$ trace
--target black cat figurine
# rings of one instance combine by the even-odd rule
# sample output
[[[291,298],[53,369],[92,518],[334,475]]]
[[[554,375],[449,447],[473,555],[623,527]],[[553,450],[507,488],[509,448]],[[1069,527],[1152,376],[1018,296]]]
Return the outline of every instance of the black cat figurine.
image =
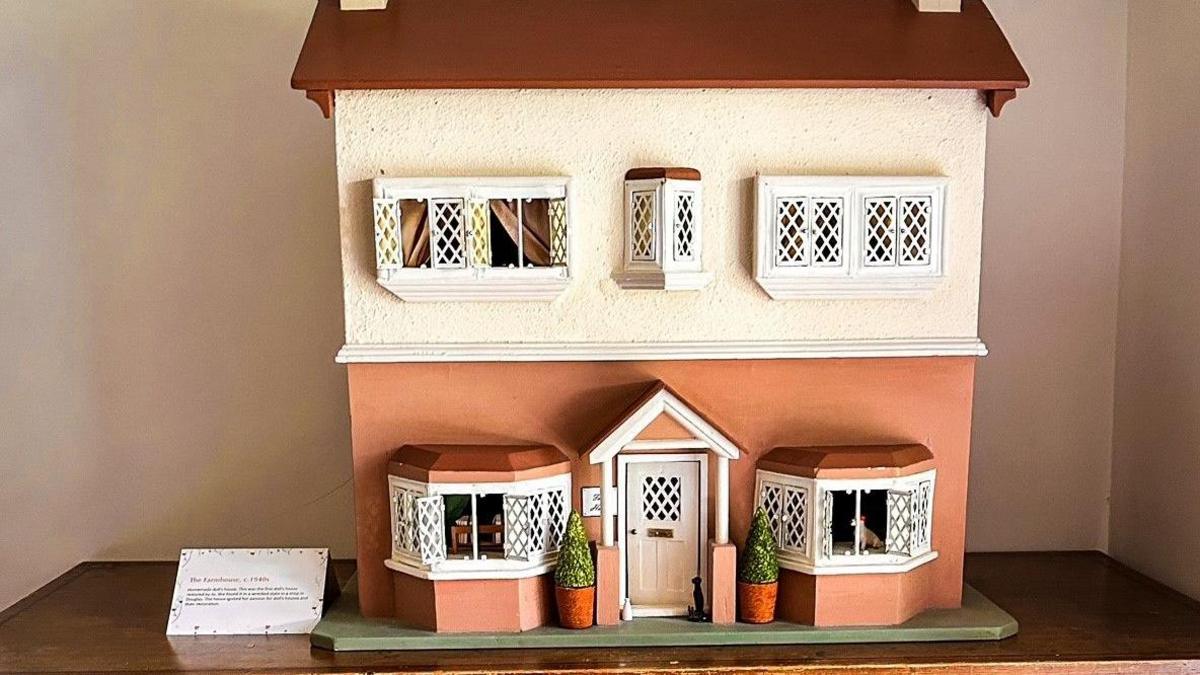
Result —
[[[688,608],[688,617],[689,621],[702,622],[709,620],[704,610],[705,603],[701,577],[697,576],[692,579],[693,587],[693,605]]]

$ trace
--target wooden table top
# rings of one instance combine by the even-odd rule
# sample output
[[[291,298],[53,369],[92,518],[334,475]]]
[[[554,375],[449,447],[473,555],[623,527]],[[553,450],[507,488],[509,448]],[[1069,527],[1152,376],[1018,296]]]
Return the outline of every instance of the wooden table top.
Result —
[[[0,615],[0,672],[265,672],[284,673],[423,672],[674,671],[707,672],[725,670],[753,671],[909,673],[918,672],[959,673],[1200,673],[1200,604],[1124,567],[1098,552],[968,554],[966,580],[1019,619],[1019,635],[1000,642],[643,649],[535,650],[330,653],[310,648],[306,636],[165,637],[164,630],[176,567],[174,562],[81,564]],[[339,562],[338,575],[344,579],[353,566]]]

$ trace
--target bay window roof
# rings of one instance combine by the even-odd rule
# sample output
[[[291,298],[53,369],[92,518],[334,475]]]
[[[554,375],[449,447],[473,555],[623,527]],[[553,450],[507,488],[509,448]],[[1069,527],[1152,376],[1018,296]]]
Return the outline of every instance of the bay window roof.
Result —
[[[759,469],[774,471],[785,474],[813,478],[876,478],[908,476],[932,468],[933,455],[925,445],[907,444],[784,447],[774,448],[759,459],[757,465]]]
[[[388,474],[426,483],[456,483],[511,482],[570,473],[570,458],[555,446],[547,445],[433,444],[414,444],[401,446],[391,457],[388,467]]]

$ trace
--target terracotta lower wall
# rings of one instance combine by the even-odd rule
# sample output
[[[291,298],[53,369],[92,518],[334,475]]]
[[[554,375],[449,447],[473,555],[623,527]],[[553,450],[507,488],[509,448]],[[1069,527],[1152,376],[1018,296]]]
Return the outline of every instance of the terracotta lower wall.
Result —
[[[927,588],[918,595],[932,606],[956,606],[960,603],[974,358],[948,358],[538,363],[364,364],[348,366],[353,442],[360,602],[367,616],[391,616],[394,607],[393,574],[381,562],[390,555],[386,470],[389,453],[403,443],[522,442],[554,444],[575,457],[654,381],[661,379],[721,427],[746,451],[743,457],[730,465],[731,538],[740,546],[752,512],[755,460],[778,445],[921,442],[933,451],[938,474],[932,546],[941,554],[915,577]],[[573,473],[573,501],[578,508],[581,486],[599,484],[599,467],[580,462]],[[584,519],[591,537],[599,538],[599,518]]]
[[[553,607],[553,579],[551,573],[522,579],[432,581],[390,571],[394,592],[394,617],[406,626],[441,632],[523,631],[554,622]]]

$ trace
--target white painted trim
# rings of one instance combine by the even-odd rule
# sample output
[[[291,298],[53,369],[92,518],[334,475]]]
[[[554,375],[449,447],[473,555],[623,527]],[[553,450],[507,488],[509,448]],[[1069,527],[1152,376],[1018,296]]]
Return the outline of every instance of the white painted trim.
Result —
[[[891,574],[907,572],[930,562],[938,557],[938,551],[930,551],[923,554],[906,559],[902,562],[891,562],[883,564],[867,561],[856,564],[823,564],[817,565],[799,560],[790,559],[783,556],[778,556],[779,567],[816,576],[836,575]],[[872,556],[856,556],[860,558],[869,558]]]
[[[689,291],[700,290],[707,286],[713,279],[713,274],[709,272],[669,271],[647,270],[628,270],[614,273],[611,278],[621,287],[627,290],[646,290]]]
[[[340,0],[340,9],[344,11],[367,10],[381,10],[386,9],[388,0]]]
[[[551,362],[673,360],[748,360],[845,358],[983,357],[989,353],[984,343],[975,337],[947,338],[890,338],[854,340],[725,341],[689,342],[564,342],[349,344],[339,350],[336,359],[338,363],[496,362]]]
[[[681,605],[635,605],[631,608],[634,618],[643,617],[662,617],[683,616],[687,616],[687,606]]]
[[[597,464],[612,458],[634,441],[635,437],[647,427],[661,414],[666,414],[680,424],[708,447],[715,454],[737,460],[741,453],[735,444],[701,417],[685,403],[666,389],[662,389],[647,401],[593,448],[589,454],[590,463]]]
[[[602,545],[609,547],[614,546],[614,521],[615,509],[613,489],[613,474],[614,468],[612,458],[601,463],[601,507],[602,529]]]
[[[392,559],[384,559],[384,565],[391,570],[421,579],[450,581],[455,580],[517,579],[533,577],[552,571],[556,567],[557,556],[549,556],[534,564],[527,563],[523,566],[490,566],[486,568],[460,569],[440,569],[432,570],[422,566],[411,565]],[[481,562],[492,563],[498,561],[489,560],[485,561],[463,561],[466,562]],[[501,562],[512,563],[517,562],[505,560]]]
[[[567,267],[549,267],[513,268],[487,268],[437,269],[415,268],[382,269],[378,271],[377,282],[390,292],[407,302],[522,301],[549,302],[558,297],[569,285],[571,278]]]
[[[628,443],[623,447],[623,451],[630,452],[651,452],[665,450],[694,449],[706,450],[711,447],[707,442],[696,439],[669,440],[635,440]]]
[[[707,567],[708,478],[708,460],[707,453],[676,453],[672,454],[622,454],[617,456],[617,530],[622,534],[617,541],[620,565],[619,584],[619,597],[627,599],[627,580],[628,566],[625,534],[627,530],[625,505],[627,497],[627,466],[632,463],[667,462],[690,462],[695,461],[699,463],[699,518],[698,565],[703,587],[707,590],[708,597],[712,597]],[[634,616],[667,616],[664,614],[641,614],[635,604],[633,610]],[[646,606],[651,612],[654,606]]]

